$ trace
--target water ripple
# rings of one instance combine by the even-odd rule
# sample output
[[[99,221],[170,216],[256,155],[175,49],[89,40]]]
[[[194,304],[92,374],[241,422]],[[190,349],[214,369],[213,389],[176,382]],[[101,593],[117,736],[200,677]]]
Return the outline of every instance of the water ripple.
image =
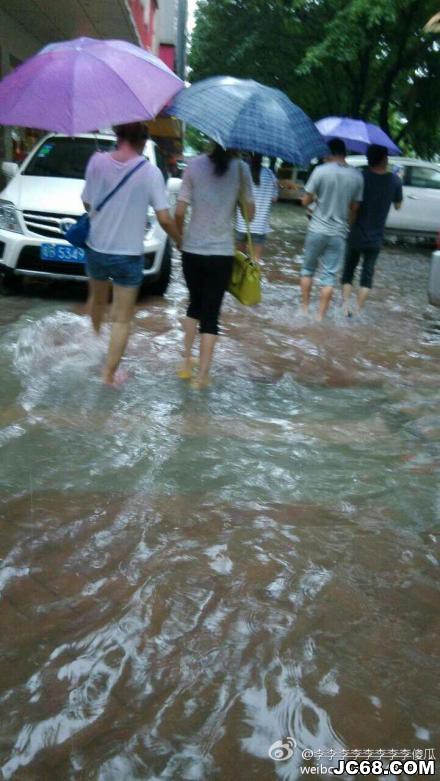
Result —
[[[438,735],[436,688],[439,640],[438,589],[440,495],[438,314],[426,305],[427,251],[388,246],[380,260],[376,285],[364,315],[348,322],[336,305],[324,326],[297,313],[299,262],[305,228],[304,218],[292,205],[279,206],[274,218],[279,230],[269,239],[262,306],[250,311],[227,299],[212,388],[198,395],[176,377],[186,292],[176,258],[174,279],[166,299],[141,302],[125,362],[131,378],[117,394],[100,387],[99,371],[108,340],[108,327],[97,340],[80,305],[70,312],[65,303],[35,298],[5,299],[0,338],[4,403],[0,415],[0,444],[2,455],[1,531],[0,692],[2,739],[0,765],[3,779],[99,780],[279,778],[294,781],[301,776],[301,750],[434,745]],[[291,735],[299,747],[289,761],[276,763],[268,756],[271,744]]]

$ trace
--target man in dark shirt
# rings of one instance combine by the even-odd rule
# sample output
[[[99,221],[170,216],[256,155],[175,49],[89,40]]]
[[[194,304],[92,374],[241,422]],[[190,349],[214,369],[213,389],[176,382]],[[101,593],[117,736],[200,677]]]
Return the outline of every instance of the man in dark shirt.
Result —
[[[384,228],[391,204],[397,209],[401,208],[402,198],[402,186],[400,178],[394,174],[387,171],[388,153],[385,147],[373,144],[369,147],[367,153],[369,168],[363,172],[364,182],[364,196],[356,219],[352,227],[348,241],[344,269],[342,277],[344,308],[346,315],[351,315],[349,302],[352,291],[353,277],[362,254],[363,260],[360,283],[357,300],[358,311],[362,310],[372,285],[375,266],[383,241]]]

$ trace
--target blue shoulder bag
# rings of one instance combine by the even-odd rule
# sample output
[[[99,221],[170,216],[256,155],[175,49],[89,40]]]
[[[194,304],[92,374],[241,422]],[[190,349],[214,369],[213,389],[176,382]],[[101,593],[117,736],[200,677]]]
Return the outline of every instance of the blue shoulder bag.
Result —
[[[76,247],[83,249],[88,248],[86,243],[90,229],[90,218],[88,213],[86,212],[68,229],[64,235],[64,238],[71,244]],[[132,169],[104,199],[97,207],[94,211],[99,212],[103,207],[134,173],[142,167],[146,161],[142,160],[139,164]]]

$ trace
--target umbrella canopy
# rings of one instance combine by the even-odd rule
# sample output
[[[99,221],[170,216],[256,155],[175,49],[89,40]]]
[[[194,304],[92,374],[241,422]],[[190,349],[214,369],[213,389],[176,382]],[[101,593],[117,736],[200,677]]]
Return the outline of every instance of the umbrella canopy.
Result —
[[[354,152],[365,153],[369,145],[374,144],[378,144],[387,148],[390,153],[397,154],[401,154],[400,150],[382,129],[376,125],[359,120],[341,117],[327,117],[316,122],[316,126],[324,139],[327,141],[336,137],[341,139],[345,142],[348,149]]]
[[[124,41],[109,41],[86,38],[48,45],[0,82],[0,124],[19,125],[65,133],[69,135],[105,128],[115,124],[153,118],[183,86],[183,82],[158,58],[141,48]]]
[[[328,154],[328,150],[310,118],[281,91],[260,84],[252,80],[242,80],[230,77],[213,77],[194,84],[177,95],[168,112],[192,125],[226,148],[254,151],[298,164],[307,164],[312,158]]]

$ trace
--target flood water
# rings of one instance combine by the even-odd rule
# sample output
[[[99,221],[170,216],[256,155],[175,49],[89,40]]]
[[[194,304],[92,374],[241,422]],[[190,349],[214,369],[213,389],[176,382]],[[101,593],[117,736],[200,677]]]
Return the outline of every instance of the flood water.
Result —
[[[376,287],[363,317],[346,320],[335,307],[324,325],[305,320],[298,312],[298,262],[305,230],[304,217],[293,205],[278,205],[265,265],[264,302],[254,310],[244,310],[228,296],[212,386],[205,392],[193,391],[175,376],[186,295],[176,255],[173,281],[166,298],[141,301],[126,361],[130,379],[118,392],[100,387],[99,370],[108,337],[94,338],[78,294],[28,285],[23,296],[1,298],[0,318],[1,393],[0,432],[1,463],[0,774],[7,781],[92,781],[298,779],[302,766],[317,763],[320,749],[426,749],[439,746],[439,617],[440,312],[427,305],[429,249],[388,247],[380,260]],[[267,754],[273,742],[292,736],[298,744],[290,760],[276,762]],[[300,754],[306,750],[319,753],[306,763]]]

